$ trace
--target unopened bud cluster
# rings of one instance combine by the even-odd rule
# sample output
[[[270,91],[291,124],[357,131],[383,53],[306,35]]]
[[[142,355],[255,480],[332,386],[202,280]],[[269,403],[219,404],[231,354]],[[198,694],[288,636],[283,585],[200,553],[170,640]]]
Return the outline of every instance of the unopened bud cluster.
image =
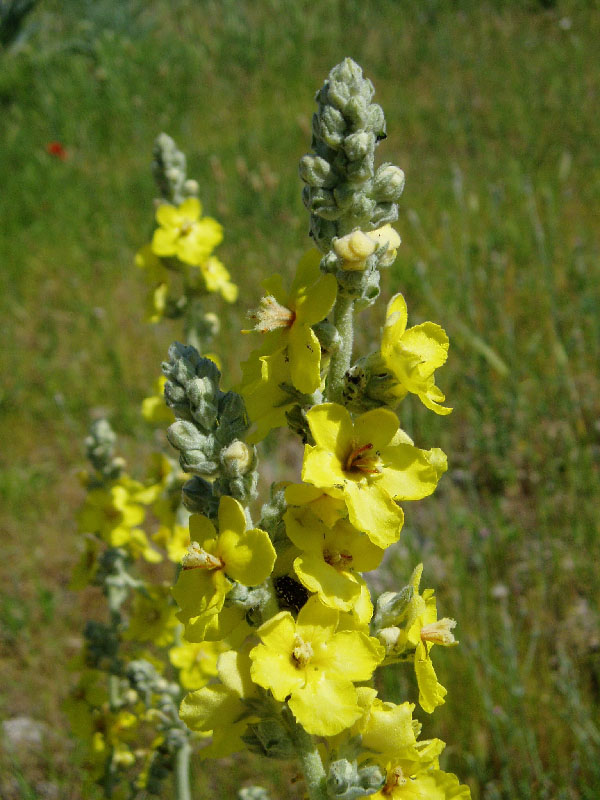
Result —
[[[363,77],[361,68],[350,58],[346,58],[342,63],[333,68],[323,86],[316,95],[318,110],[313,117],[312,154],[304,156],[300,163],[300,176],[306,184],[303,193],[303,201],[310,213],[310,232],[321,252],[326,253],[331,249],[335,238],[342,237],[357,229],[368,232],[396,220],[398,215],[397,204],[404,187],[404,173],[392,164],[384,164],[375,170],[375,150],[378,142],[386,137],[385,117],[380,106],[371,102],[374,92],[373,83]]]
[[[200,511],[211,516],[216,509],[212,499],[226,493],[245,502],[255,494],[257,477],[255,469],[256,460],[255,451],[241,440],[249,425],[242,396],[232,391],[224,392],[219,389],[220,371],[212,360],[201,357],[195,348],[176,343],[169,349],[169,361],[163,363],[163,372],[167,380],[165,387],[165,400],[176,416],[176,420],[169,428],[167,434],[169,441],[180,453],[180,463],[183,470],[199,478],[184,488],[184,495],[190,498],[194,511]]]
[[[160,194],[159,202],[179,205],[188,197],[198,195],[199,188],[198,183],[194,180],[187,179],[186,172],[187,167],[185,154],[177,148],[176,144],[170,136],[163,132],[156,139],[153,150],[152,172]]]

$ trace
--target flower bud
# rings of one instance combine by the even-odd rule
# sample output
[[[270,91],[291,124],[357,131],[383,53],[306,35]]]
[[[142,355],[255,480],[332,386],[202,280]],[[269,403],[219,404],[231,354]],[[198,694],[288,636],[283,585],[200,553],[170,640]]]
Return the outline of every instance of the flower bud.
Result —
[[[186,509],[191,513],[200,513],[212,519],[216,517],[218,508],[218,498],[214,496],[213,491],[212,484],[198,476],[194,476],[184,484],[182,488],[182,501]]]
[[[375,635],[379,635],[379,631],[388,627],[397,625],[402,619],[414,594],[414,590],[412,585],[408,585],[399,592],[387,592],[383,593],[377,598],[374,617],[371,624],[372,630]]]
[[[357,230],[347,235],[335,240],[333,244],[333,249],[342,261],[342,269],[349,270],[361,270],[365,268],[366,264],[366,260],[375,250],[377,246],[375,242],[365,233],[359,230]]]
[[[326,780],[327,792],[329,797],[336,800],[354,800],[375,793],[384,783],[385,777],[380,767],[376,765],[366,766],[358,770],[356,762],[351,762],[346,759],[340,759],[331,763]]]
[[[344,150],[350,161],[356,161],[365,158],[374,145],[374,137],[372,133],[363,130],[348,136],[344,142]]]
[[[386,652],[391,652],[397,645],[401,632],[400,628],[394,626],[384,628],[377,631],[376,636],[386,648]]]
[[[250,786],[241,788],[238,794],[238,800],[271,800],[271,799],[267,791],[263,788],[259,786]]]
[[[220,458],[222,464],[227,475],[235,477],[245,474],[248,470],[254,460],[252,450],[243,442],[236,439],[221,451]]]
[[[400,237],[396,231],[388,224],[370,232],[367,236],[376,242],[377,249],[385,247],[387,248],[379,259],[378,267],[388,267],[394,262],[397,253],[397,249],[400,245],[401,241]]]
[[[183,191],[186,196],[197,196],[199,192],[199,186],[198,182],[194,179],[186,179],[183,185]]]
[[[283,725],[273,718],[269,718],[248,726],[246,733],[241,737],[250,751],[269,758],[282,759],[293,758],[296,754],[294,747]]]
[[[379,167],[374,178],[372,188],[372,195],[380,202],[397,202],[402,194],[405,183],[405,176],[403,170],[398,167],[388,163]]]
[[[327,188],[333,185],[336,179],[331,166],[327,160],[315,155],[306,155],[301,158],[299,165],[299,171],[301,179],[310,186]]]

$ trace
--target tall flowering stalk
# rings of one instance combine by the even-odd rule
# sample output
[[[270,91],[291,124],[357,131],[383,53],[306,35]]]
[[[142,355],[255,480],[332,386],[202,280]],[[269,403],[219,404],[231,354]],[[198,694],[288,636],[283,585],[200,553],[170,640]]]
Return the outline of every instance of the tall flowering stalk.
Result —
[[[77,520],[82,537],[82,555],[72,577],[72,588],[99,587],[106,598],[106,622],[88,621],[84,633],[84,649],[73,666],[80,671],[78,682],[65,706],[74,731],[85,743],[84,763],[89,782],[101,785],[106,797],[115,798],[162,794],[164,780],[173,773],[177,800],[190,800],[189,758],[196,738],[179,718],[178,708],[185,690],[204,687],[217,672],[217,657],[225,648],[220,642],[190,643],[182,639],[170,588],[174,568],[185,554],[189,543],[188,516],[180,498],[184,476],[177,463],[162,452],[153,454],[141,481],[127,474],[125,461],[115,456],[116,437],[107,421],[99,420],[93,425],[86,443],[90,469],[82,478],[87,494]],[[155,204],[156,227],[150,242],[135,256],[148,285],[148,321],[157,322],[164,317],[181,318],[186,338],[205,351],[218,330],[219,318],[203,306],[217,292],[228,302],[234,301],[238,290],[213,251],[222,239],[222,228],[216,220],[202,215],[197,183],[187,179],[185,157],[165,133],[155,143],[153,169],[160,195]],[[162,400],[163,379],[158,381],[157,394],[144,399],[142,414],[151,424],[162,425],[175,419]],[[155,565],[151,572],[143,564]]]
[[[266,278],[264,298],[250,316],[261,341],[244,365],[239,392],[221,390],[219,369],[192,346],[174,343],[163,366],[166,403],[177,419],[169,428],[168,439],[179,452],[181,469],[192,477],[182,486],[191,540],[173,591],[185,642],[221,647],[214,680],[184,696],[179,715],[192,732],[212,740],[199,752],[202,758],[223,756],[246,748],[270,758],[298,759],[310,800],[351,800],[369,795],[380,800],[469,798],[469,789],[438,766],[444,742],[419,739],[421,725],[413,716],[417,703],[427,714],[443,703],[446,691],[437,679],[432,659],[433,645],[454,646],[454,620],[438,618],[434,590],[420,588],[422,565],[415,566],[406,585],[373,598],[363,574],[378,567],[386,549],[397,543],[404,522],[403,503],[430,496],[448,465],[440,449],[421,450],[399,426],[397,407],[411,393],[435,414],[449,413],[433,373],[447,360],[448,340],[442,328],[430,322],[407,328],[407,303],[399,293],[388,302],[380,346],[375,352],[356,358],[352,342],[355,317],[378,298],[380,269],[391,266],[401,239],[392,227],[405,180],[402,171],[390,163],[375,168],[375,146],[386,136],[383,110],[372,102],[374,88],[350,58],[331,71],[317,97],[318,109],[313,118],[312,152],[300,162],[314,248],[302,258],[289,288],[278,275]],[[305,445],[300,481],[274,484],[256,522],[252,517],[257,484],[257,444],[271,429],[288,426]],[[377,696],[375,672],[399,661],[415,671],[419,696],[396,705]],[[167,233],[158,236],[158,249],[172,248],[184,262],[191,244],[180,242],[183,209],[156,217]]]

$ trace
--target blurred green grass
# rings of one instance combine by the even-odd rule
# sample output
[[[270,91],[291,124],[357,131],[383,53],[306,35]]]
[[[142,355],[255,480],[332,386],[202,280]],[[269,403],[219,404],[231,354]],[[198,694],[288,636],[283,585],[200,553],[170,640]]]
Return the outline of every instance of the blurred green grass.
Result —
[[[108,410],[129,456],[136,453],[135,439],[147,436],[137,413],[177,327],[149,328],[143,321],[144,288],[132,265],[133,252],[149,237],[154,190],[148,165],[154,136],[164,128],[188,154],[189,174],[199,179],[205,209],[223,222],[227,236],[219,252],[243,290],[220,352],[247,352],[251,342],[236,338],[246,308],[257,304],[259,278],[273,271],[288,271],[308,241],[296,161],[307,150],[314,94],[333,64],[350,54],[374,82],[388,121],[388,138],[380,148],[381,159],[402,165],[408,180],[397,227],[404,241],[395,266],[384,282],[386,293],[404,291],[413,324],[429,317],[447,328],[453,347],[439,381],[455,411],[441,420],[408,400],[402,406],[402,423],[422,447],[442,445],[452,466],[434,498],[407,508],[407,528],[379,580],[386,589],[405,581],[416,562],[425,561],[424,585],[436,587],[440,614],[458,618],[461,647],[438,653],[439,672],[449,691],[446,705],[424,721],[425,733],[448,741],[444,764],[470,782],[475,800],[594,800],[600,793],[599,497],[600,409],[599,123],[598,3],[534,2],[299,0],[160,0],[154,3],[77,0],[43,0],[30,18],[37,26],[26,43],[0,55],[0,310],[4,321],[0,396],[2,580],[0,611],[0,716],[45,720],[54,730],[52,748],[21,760],[0,754],[1,794],[7,797],[50,797],[49,781],[64,798],[78,797],[79,775],[59,707],[68,687],[65,667],[94,598],[77,599],[65,588],[76,553],[74,514],[82,496],[76,478],[90,414]],[[233,798],[235,786],[227,768],[203,776],[199,796]],[[407,673],[390,671],[381,679],[395,700],[415,695]],[[376,339],[382,308],[364,316],[362,343]],[[64,162],[45,152],[50,141],[61,141],[69,156]],[[289,797],[272,769],[267,780]],[[241,775],[252,775],[253,762],[243,763]],[[230,356],[228,366],[237,377],[240,365]]]

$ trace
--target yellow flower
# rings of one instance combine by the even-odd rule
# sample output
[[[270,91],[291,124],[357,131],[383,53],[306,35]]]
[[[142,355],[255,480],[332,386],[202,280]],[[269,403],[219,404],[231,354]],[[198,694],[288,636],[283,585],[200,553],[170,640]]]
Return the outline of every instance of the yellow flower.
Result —
[[[207,291],[213,293],[220,293],[227,302],[232,303],[237,299],[238,293],[238,288],[236,284],[232,282],[229,272],[221,261],[213,255],[200,265]]]
[[[257,690],[250,677],[250,663],[247,650],[223,652],[217,662],[218,674],[221,682],[205,687],[186,695],[180,706],[180,717],[191,730],[213,735],[213,743],[200,751],[201,758],[216,758],[231,754],[245,747],[241,737],[244,733],[248,723],[257,719],[244,715],[247,710],[242,700],[256,696]]]
[[[148,586],[144,593],[138,592],[135,595],[128,628],[124,635],[126,639],[140,642],[151,641],[159,646],[166,646],[172,642],[174,630],[178,624],[170,599],[168,586]]]
[[[162,257],[175,256],[184,263],[193,265],[200,264],[210,256],[213,250],[223,240],[222,227],[215,219],[207,217],[201,217],[202,208],[198,198],[189,197],[178,207],[166,204],[159,206],[156,212],[156,219],[160,227],[154,233],[151,246],[155,255]]]
[[[190,545],[190,538],[188,526],[180,525],[176,523],[171,526],[161,525],[152,538],[156,543],[167,551],[167,556],[170,561],[179,564],[184,557]]]
[[[433,645],[452,646],[457,644],[452,631],[457,623],[448,617],[438,620],[435,595],[433,589],[426,589],[420,595],[419,588],[423,567],[421,563],[414,570],[410,581],[413,591],[413,595],[403,615],[403,628],[395,626],[383,629],[378,635],[385,644],[392,661],[399,656],[414,649],[414,667],[419,690],[419,704],[428,713],[432,713],[434,709],[444,703],[447,690],[438,682],[430,654]]]
[[[287,426],[286,412],[296,403],[295,393],[291,385],[289,363],[284,349],[280,349],[270,354],[265,354],[260,350],[253,351],[247,361],[242,364],[243,380],[239,390],[244,398],[248,415],[255,428],[247,439],[250,444],[254,444],[262,440],[272,428]],[[286,386],[290,387],[291,391],[286,391]]]
[[[339,520],[345,517],[347,512],[342,492],[334,489],[327,490],[308,484],[289,484],[285,490],[285,498],[288,506],[304,506],[310,509],[327,527],[331,527]]]
[[[407,330],[407,306],[402,294],[396,294],[387,305],[386,320],[383,330],[381,349],[382,360],[399,383],[394,392],[395,396],[401,399],[409,392],[416,394],[427,408],[441,415],[449,414],[453,409],[438,405],[445,400],[445,396],[435,384],[434,371],[445,363],[447,358],[449,343],[446,333],[440,326],[430,322],[423,323]]]
[[[365,269],[367,260],[375,251],[387,245],[387,250],[378,265],[382,266],[389,266],[394,262],[398,248],[401,242],[400,237],[391,225],[387,224],[371,232],[364,232],[360,230],[356,230],[333,241],[333,250],[342,261],[342,269],[349,271],[359,271]]]
[[[284,291],[279,273],[265,282],[266,295],[252,316],[256,321],[255,330],[265,333],[273,333],[277,345],[268,347],[269,354],[277,349],[286,348],[290,376],[293,386],[302,393],[310,394],[317,389],[321,381],[320,371],[321,349],[318,339],[311,326],[325,319],[336,298],[337,284],[335,277],[330,274],[323,275],[319,270],[320,254],[317,250],[310,250],[299,262],[296,275],[289,292]]]
[[[299,611],[297,622],[288,611],[280,612],[257,629],[262,642],[250,652],[252,662],[251,675],[254,682],[271,691],[277,701],[286,701],[297,720],[310,734],[329,736],[334,735],[351,726],[362,715],[353,681],[367,681],[382,659],[384,650],[376,639],[355,631],[336,632],[339,613],[322,605],[314,596]]]
[[[72,689],[68,697],[64,702],[62,707],[69,721],[72,730],[80,739],[89,739],[94,731],[94,709],[99,709],[109,700],[106,685],[106,675],[101,670],[91,669],[86,669],[81,675],[77,686]]]
[[[145,516],[145,512],[142,506],[133,501],[131,494],[123,481],[106,488],[94,489],[88,493],[84,505],[78,515],[78,522],[81,530],[96,533],[108,544],[112,547],[121,547],[127,544],[131,537],[132,529],[141,524]]]
[[[362,738],[362,746],[367,750],[385,756],[392,753],[396,756],[403,754],[416,754],[417,736],[420,731],[420,725],[411,718],[415,705],[407,702],[398,705],[390,702],[385,702],[375,697],[369,705],[364,716],[356,727]]]
[[[217,675],[217,661],[220,654],[225,648],[221,643],[213,642],[194,643],[184,642],[183,644],[173,647],[169,651],[169,657],[171,664],[179,669],[179,682],[183,688],[192,690],[201,688],[207,684],[211,678]]]
[[[155,382],[155,394],[142,400],[142,416],[149,422],[156,425],[169,425],[176,419],[172,410],[166,405],[164,395],[164,388],[166,381],[166,377],[162,376]]]
[[[350,611],[361,596],[361,586],[356,573],[375,569],[381,561],[384,551],[372,543],[367,536],[359,532],[346,521],[340,520],[332,528],[328,528],[307,508],[289,508],[284,517],[288,538],[303,552],[294,560],[294,569],[301,583],[311,592],[316,592],[322,603],[339,611]]]
[[[275,551],[267,533],[260,529],[246,530],[246,519],[243,508],[238,501],[229,496],[221,496],[218,513],[219,533],[208,518],[202,515],[193,515],[190,519],[190,535],[192,543],[183,561],[183,569],[173,590],[173,594],[181,610],[177,617],[184,622],[194,621],[197,634],[211,622],[211,618],[222,610],[226,594],[233,587],[229,577],[247,586],[256,586],[263,582],[271,573],[276,557]]]
[[[141,557],[150,563],[158,563],[163,560],[163,556],[156,550],[152,546],[148,540],[146,533],[140,528],[131,529],[129,541],[124,546],[129,552],[133,559]]]
[[[149,292],[146,304],[146,314],[149,322],[156,323],[163,317],[167,301],[169,282],[169,271],[153,252],[150,243],[141,249],[135,256],[135,264],[143,270],[145,279],[149,287]]]
[[[366,532],[373,543],[380,547],[387,547],[398,539],[403,522],[403,513],[396,501],[421,499],[434,491],[443,469],[441,451],[427,452],[414,447],[399,429],[397,416],[387,409],[376,409],[362,414],[353,422],[346,408],[333,402],[315,406],[307,412],[307,419],[316,445],[306,445],[302,474],[303,481],[328,490],[335,489],[342,493],[348,509],[351,524],[359,530]]]
[[[470,790],[468,786],[460,784],[457,777],[451,773],[447,773],[435,768],[422,767],[418,762],[404,759],[395,759],[387,763],[385,784],[382,789],[371,796],[374,800],[437,800],[470,800]]]

